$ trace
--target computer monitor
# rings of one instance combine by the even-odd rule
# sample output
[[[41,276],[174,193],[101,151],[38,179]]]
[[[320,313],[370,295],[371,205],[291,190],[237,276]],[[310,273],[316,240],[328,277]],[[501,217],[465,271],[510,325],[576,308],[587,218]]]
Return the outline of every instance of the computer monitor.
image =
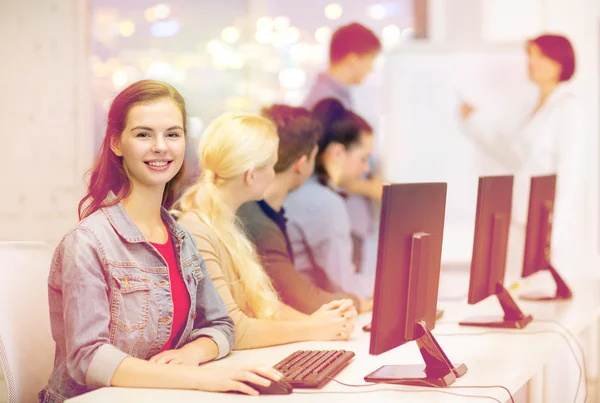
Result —
[[[463,364],[457,365],[452,364],[431,332],[435,326],[436,309],[440,270],[447,187],[446,183],[386,184],[383,189],[375,286],[374,304],[370,342],[370,354],[379,354],[411,341],[415,340],[426,365],[393,365],[383,366],[365,377],[368,382],[398,383],[425,386],[447,386],[466,373],[468,368]]]
[[[572,298],[572,292],[564,280],[551,263],[551,246],[552,222],[557,175],[531,177],[530,187],[529,206],[526,231],[522,277],[527,277],[541,270],[549,270],[556,283],[556,294],[552,296],[537,295],[533,294],[527,295],[520,295],[521,299],[543,301],[563,299],[563,300]]]
[[[504,312],[504,318],[484,317],[472,318],[459,322],[460,325],[508,328],[523,328],[532,320],[532,316],[523,313],[504,286],[504,281],[509,229],[511,217],[513,182],[513,176],[492,176],[479,178],[476,216],[468,298],[468,304],[475,304],[492,295],[496,295]]]

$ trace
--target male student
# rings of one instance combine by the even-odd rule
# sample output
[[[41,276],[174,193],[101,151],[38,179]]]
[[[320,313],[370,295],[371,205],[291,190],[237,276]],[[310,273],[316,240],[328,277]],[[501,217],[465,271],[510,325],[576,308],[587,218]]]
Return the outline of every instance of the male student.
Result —
[[[333,97],[339,100],[347,109],[352,109],[352,101],[349,87],[361,84],[372,71],[375,59],[381,51],[381,42],[371,30],[358,23],[352,23],[337,29],[333,34],[330,42],[329,57],[329,67],[326,72],[320,73],[304,101],[303,106],[310,110],[321,99]]]
[[[381,42],[371,30],[358,23],[351,23],[337,29],[333,34],[330,42],[329,57],[329,69],[319,75],[304,101],[303,106],[311,110],[319,101],[325,98],[337,98],[347,109],[353,109],[353,104],[350,92],[350,86],[358,85],[362,83],[372,71],[375,59],[381,51]],[[354,260],[357,267],[361,266],[361,251],[363,242],[375,229],[372,207],[369,200],[381,201],[382,182],[377,176],[356,181],[346,186],[345,190],[351,195],[347,200],[347,205],[352,221],[352,232],[354,247]]]
[[[276,123],[280,139],[277,164],[275,166],[276,178],[267,189],[262,201],[245,203],[237,213],[249,236],[254,242],[263,264],[283,302],[304,313],[311,314],[323,304],[334,300],[348,298],[352,299],[359,313],[372,310],[372,300],[366,300],[355,295],[342,292],[330,293],[312,284],[297,271],[294,265],[293,254],[287,232],[285,213],[282,205],[289,192],[300,187],[313,173],[318,139],[321,135],[321,125],[306,108],[283,105],[275,105],[263,110],[262,114]]]

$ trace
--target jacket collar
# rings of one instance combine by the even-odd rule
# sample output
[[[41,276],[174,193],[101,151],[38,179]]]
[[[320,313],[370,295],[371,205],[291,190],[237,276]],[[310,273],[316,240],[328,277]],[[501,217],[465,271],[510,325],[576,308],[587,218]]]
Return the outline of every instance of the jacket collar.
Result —
[[[129,216],[121,202],[116,203],[102,208],[101,209],[115,230],[123,239],[130,243],[148,242],[139,229]],[[165,208],[161,206],[161,215],[162,219],[170,233],[180,241],[186,237],[186,233],[183,229],[168,212]],[[112,191],[110,191],[104,201],[105,204],[109,204],[117,198]]]

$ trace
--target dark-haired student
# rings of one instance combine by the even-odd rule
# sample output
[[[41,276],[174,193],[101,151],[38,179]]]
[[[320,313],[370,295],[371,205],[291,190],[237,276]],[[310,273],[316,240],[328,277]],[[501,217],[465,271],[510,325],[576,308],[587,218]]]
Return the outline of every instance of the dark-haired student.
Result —
[[[341,190],[347,182],[355,180],[369,170],[368,161],[373,144],[372,129],[362,118],[344,107],[340,101],[330,98],[321,101],[314,107],[313,114],[320,122],[323,129],[315,164],[315,173],[298,189],[290,193],[284,204],[289,220],[289,235],[295,258],[296,268],[318,286],[332,292],[345,292],[368,298],[372,297],[374,282],[373,276],[363,274],[357,271],[353,258],[354,248],[351,233],[351,218],[346,205],[346,196]]]
[[[263,110],[261,114],[276,123],[279,138],[278,161],[274,168],[276,174],[275,179],[265,192],[263,201],[245,203],[238,211],[237,214],[250,238],[256,246],[264,267],[273,282],[274,287],[285,303],[306,314],[312,313],[328,302],[348,298],[352,299],[359,312],[366,312],[372,309],[372,301],[353,294],[342,292],[329,292],[316,286],[305,278],[296,270],[293,253],[289,239],[283,203],[289,192],[298,188],[312,175],[318,149],[317,142],[322,133],[321,125],[306,108],[283,105],[274,105]]]
[[[336,98],[348,109],[352,109],[352,101],[349,87],[361,84],[368,76],[372,72],[374,61],[381,51],[381,42],[371,30],[358,23],[352,23],[336,29],[331,38],[329,52],[329,67],[327,71],[319,74],[303,103],[304,107],[311,109],[321,100],[327,98]]]

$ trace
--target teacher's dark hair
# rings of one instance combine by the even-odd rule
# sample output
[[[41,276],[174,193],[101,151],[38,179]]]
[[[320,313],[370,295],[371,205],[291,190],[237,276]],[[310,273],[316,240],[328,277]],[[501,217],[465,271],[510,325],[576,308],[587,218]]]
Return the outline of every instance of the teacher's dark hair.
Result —
[[[544,34],[532,39],[527,42],[528,51],[531,45],[535,44],[545,56],[558,63],[561,65],[561,72],[558,80],[561,82],[570,80],[574,74],[576,65],[576,60],[574,51],[570,41],[565,36],[554,34]]]

